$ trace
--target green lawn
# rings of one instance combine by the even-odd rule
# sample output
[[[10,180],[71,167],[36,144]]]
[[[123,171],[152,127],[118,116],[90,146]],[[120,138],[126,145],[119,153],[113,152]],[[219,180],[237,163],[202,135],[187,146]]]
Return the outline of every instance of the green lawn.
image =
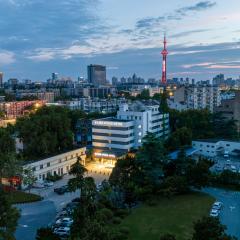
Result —
[[[178,240],[185,240],[190,239],[191,235],[192,235],[193,223],[194,222],[199,219],[203,216],[208,214],[212,204],[215,200],[211,196],[204,194],[196,193],[192,193],[187,195],[177,196],[170,199],[164,198],[160,198],[157,205],[152,207],[145,205],[141,206],[133,211],[128,217],[124,219],[121,225],[126,226],[130,229],[129,240],[158,240],[162,234],[169,233],[175,234]]]
[[[15,192],[8,193],[10,201],[14,204],[19,203],[35,202],[38,201],[42,200],[40,196],[35,194],[28,193],[20,191],[13,191]]]

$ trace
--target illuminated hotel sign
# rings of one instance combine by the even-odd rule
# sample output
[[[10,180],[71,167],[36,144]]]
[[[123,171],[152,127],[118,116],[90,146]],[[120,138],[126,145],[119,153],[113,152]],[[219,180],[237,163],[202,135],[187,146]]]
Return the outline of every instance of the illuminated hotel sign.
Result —
[[[115,158],[117,157],[113,154],[101,153],[95,153],[94,155],[97,157],[104,157],[111,158]]]
[[[123,126],[123,123],[119,122],[104,121],[95,121],[94,120],[93,125],[106,126],[121,127]]]

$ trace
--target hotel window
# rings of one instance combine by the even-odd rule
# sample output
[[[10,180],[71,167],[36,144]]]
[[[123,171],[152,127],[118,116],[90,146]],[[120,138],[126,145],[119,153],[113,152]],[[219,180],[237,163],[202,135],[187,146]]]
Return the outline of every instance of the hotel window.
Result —
[[[32,170],[33,172],[36,171],[36,167],[33,167]]]
[[[47,165],[47,167],[50,167],[50,162],[48,162]]]
[[[40,165],[40,169],[43,169],[43,165]]]

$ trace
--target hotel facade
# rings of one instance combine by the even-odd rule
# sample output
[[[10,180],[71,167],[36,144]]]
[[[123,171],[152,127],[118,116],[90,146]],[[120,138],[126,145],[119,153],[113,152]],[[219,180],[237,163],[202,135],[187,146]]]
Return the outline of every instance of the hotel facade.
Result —
[[[143,102],[137,101],[130,105],[126,104],[121,105],[116,117],[112,118],[113,117],[108,118],[93,120],[92,123],[92,138],[94,151],[94,155],[95,159],[106,159],[115,160],[119,157],[124,155],[132,149],[138,149],[142,144],[142,140],[148,132],[155,133],[157,137],[167,138],[169,131],[169,115],[159,112],[159,105],[147,102]]]

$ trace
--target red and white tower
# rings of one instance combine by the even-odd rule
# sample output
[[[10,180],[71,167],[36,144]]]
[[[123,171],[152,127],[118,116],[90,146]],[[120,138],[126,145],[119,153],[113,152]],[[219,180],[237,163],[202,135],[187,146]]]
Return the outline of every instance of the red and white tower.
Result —
[[[166,84],[167,82],[167,54],[168,56],[167,46],[166,35],[164,35],[164,48],[161,53],[163,56],[162,71],[162,84]]]

